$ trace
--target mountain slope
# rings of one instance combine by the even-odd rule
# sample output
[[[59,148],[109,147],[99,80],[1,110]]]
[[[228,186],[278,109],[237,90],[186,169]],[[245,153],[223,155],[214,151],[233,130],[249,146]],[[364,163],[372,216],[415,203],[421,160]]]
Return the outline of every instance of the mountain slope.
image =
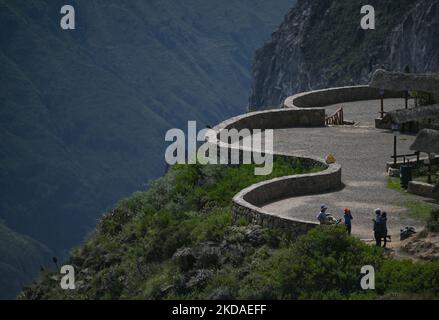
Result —
[[[26,284],[31,282],[34,278],[37,272],[34,265],[44,265],[50,260],[50,251],[43,245],[35,241],[28,237],[15,233],[0,222],[0,241],[2,244],[0,248],[0,299],[10,298],[10,293],[17,292]]]
[[[365,3],[358,0],[322,0],[306,1],[302,0],[287,14],[282,24],[272,36],[271,40],[257,51],[252,71],[252,87],[249,103],[249,109],[258,109],[274,106],[279,106],[286,97],[298,92],[334,86],[365,84],[369,82],[371,74],[377,69],[383,67],[390,70],[404,71],[407,65],[411,72],[437,72],[439,67],[439,3],[435,0],[402,0],[382,1],[372,0],[367,3],[374,6],[376,14],[376,30],[363,30],[360,26],[361,15],[360,10]]]
[[[123,200],[102,219],[95,231],[85,243],[72,251],[67,262],[75,268],[75,290],[62,290],[60,286],[61,274],[48,271],[42,272],[33,285],[24,288],[18,298],[41,300],[53,299],[76,300],[129,300],[204,300],[209,299],[218,300],[337,299],[437,299],[439,295],[439,261],[422,262],[390,258],[390,254],[381,248],[369,245],[354,237],[349,236],[344,226],[318,226],[296,240],[278,231],[251,224],[244,219],[233,221],[230,209],[231,199],[239,190],[258,181],[280,176],[316,171],[296,161],[275,160],[273,173],[269,176],[254,176],[254,165],[229,166],[217,165],[187,165],[175,166],[145,192],[139,192]],[[376,276],[376,290],[363,290],[360,285],[361,271],[364,265],[373,265]]]
[[[283,0],[267,2],[262,0],[222,1],[132,0],[124,2],[113,0],[74,1],[77,30],[64,32],[59,26],[61,16],[59,12],[65,1],[55,0],[0,0],[0,140],[0,217],[9,228],[43,243],[60,255],[79,242],[92,229],[101,213],[123,196],[144,188],[149,179],[159,176],[164,170],[165,133],[169,128],[186,126],[186,120],[198,120],[200,128],[244,111],[250,80],[250,67],[254,49],[261,45],[295,1]]]

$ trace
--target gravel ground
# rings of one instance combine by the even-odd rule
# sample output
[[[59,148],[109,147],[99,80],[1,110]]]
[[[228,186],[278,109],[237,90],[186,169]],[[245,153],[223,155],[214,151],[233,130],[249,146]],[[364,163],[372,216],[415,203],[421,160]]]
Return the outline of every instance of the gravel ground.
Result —
[[[387,177],[385,166],[393,152],[393,133],[388,131],[375,129],[373,125],[374,120],[378,115],[380,101],[363,101],[343,104],[345,112],[345,118],[356,122],[355,126],[346,126],[319,128],[295,128],[274,130],[274,151],[303,155],[312,155],[324,158],[328,153],[333,153],[342,167],[342,179],[345,187],[338,192],[316,195],[290,198],[269,204],[263,208],[281,216],[295,217],[301,219],[314,221],[321,204],[325,202],[329,207],[329,211],[337,217],[342,217],[343,208],[348,207],[353,211],[353,234],[363,239],[372,239],[372,221],[375,207],[387,211],[389,219],[388,224],[389,232],[395,240],[399,238],[399,229],[409,224],[419,228],[421,225],[409,218],[403,204],[406,200],[418,200],[423,198],[411,195],[405,195],[386,187]],[[408,149],[415,137],[411,135],[399,135],[398,140],[398,153],[413,153]],[[389,99],[385,101],[385,110],[398,109],[404,107],[404,99]],[[341,105],[327,107],[327,112],[329,115]]]

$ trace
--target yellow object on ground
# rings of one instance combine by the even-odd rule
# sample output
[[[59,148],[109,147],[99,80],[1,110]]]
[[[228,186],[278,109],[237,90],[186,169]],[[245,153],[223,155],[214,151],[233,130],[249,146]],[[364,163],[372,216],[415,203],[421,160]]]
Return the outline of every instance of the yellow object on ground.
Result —
[[[336,159],[334,155],[333,154],[329,154],[326,158],[326,160],[325,158],[327,164],[331,164],[336,162]]]

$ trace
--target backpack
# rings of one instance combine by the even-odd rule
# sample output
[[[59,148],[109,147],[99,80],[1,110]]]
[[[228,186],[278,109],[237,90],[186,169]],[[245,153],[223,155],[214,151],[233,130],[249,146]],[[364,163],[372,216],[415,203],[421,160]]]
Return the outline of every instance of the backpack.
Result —
[[[320,223],[324,223],[326,220],[326,213],[320,212],[317,217],[317,218]]]

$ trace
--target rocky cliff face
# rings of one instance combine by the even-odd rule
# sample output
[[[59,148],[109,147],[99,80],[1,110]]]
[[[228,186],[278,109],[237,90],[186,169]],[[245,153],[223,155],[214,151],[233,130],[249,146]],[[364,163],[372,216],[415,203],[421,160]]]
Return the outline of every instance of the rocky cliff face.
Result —
[[[390,54],[386,57],[389,65],[392,69],[401,70],[408,65],[414,72],[435,72],[439,71],[439,0],[425,0],[418,3],[404,18],[403,22],[397,25],[387,40],[387,44],[390,50]]]
[[[376,13],[376,29],[364,31],[360,26],[361,15],[360,10],[365,1],[353,0],[336,1],[332,0],[314,0],[308,1],[300,0],[288,14],[269,42],[256,52],[252,73],[253,78],[248,108],[252,110],[279,106],[287,96],[302,91],[333,86],[351,85],[368,83],[373,72],[377,69],[383,67],[390,70],[402,71],[408,66],[411,72],[437,72],[439,68],[439,0],[414,0],[369,1],[369,4],[374,6]]]

